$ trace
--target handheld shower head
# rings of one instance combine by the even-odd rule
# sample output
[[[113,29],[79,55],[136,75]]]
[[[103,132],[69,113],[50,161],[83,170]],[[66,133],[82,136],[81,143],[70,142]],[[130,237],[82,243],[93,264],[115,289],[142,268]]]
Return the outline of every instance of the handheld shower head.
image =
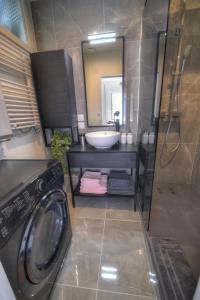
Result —
[[[191,52],[192,46],[191,45],[187,45],[184,51],[183,58],[183,59],[187,59]]]

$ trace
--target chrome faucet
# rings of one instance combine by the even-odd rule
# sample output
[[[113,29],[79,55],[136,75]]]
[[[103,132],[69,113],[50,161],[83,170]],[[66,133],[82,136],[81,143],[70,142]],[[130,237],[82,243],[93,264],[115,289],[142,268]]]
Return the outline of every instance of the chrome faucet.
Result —
[[[121,112],[117,111],[114,113],[114,121],[108,121],[107,124],[113,124],[115,126],[115,130],[118,132],[120,132],[120,124],[119,119],[115,119],[115,117],[118,117],[120,113]]]
[[[119,119],[114,120],[116,121],[108,121],[107,124],[113,124],[115,126],[115,130],[118,132],[120,132],[120,126]]]

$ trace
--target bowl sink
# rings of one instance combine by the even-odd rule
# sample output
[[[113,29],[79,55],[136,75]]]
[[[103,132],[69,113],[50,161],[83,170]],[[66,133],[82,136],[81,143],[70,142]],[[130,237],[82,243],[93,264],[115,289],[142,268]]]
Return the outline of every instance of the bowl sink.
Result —
[[[118,142],[120,137],[120,133],[115,131],[100,131],[96,132],[92,132],[85,134],[86,141],[92,146],[96,148],[105,149],[110,148]]]

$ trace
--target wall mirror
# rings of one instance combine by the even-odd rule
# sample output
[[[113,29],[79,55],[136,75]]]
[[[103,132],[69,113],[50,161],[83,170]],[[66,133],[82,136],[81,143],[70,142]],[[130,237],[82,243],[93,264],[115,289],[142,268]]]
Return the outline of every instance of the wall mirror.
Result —
[[[93,44],[89,41],[83,41],[82,44],[83,69],[84,73],[85,91],[87,110],[87,122],[89,127],[94,126],[112,126],[112,122],[117,118],[119,119],[121,125],[125,123],[125,114],[124,91],[124,37],[118,37],[109,43],[104,41],[103,43]]]

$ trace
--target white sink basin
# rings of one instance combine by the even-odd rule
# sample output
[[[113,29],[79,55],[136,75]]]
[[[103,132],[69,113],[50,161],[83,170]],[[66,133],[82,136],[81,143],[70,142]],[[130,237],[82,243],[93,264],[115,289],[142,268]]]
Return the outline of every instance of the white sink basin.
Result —
[[[90,145],[96,148],[105,149],[112,147],[112,146],[118,142],[120,137],[120,133],[115,131],[99,131],[97,132],[92,132],[85,134],[86,140]]]

